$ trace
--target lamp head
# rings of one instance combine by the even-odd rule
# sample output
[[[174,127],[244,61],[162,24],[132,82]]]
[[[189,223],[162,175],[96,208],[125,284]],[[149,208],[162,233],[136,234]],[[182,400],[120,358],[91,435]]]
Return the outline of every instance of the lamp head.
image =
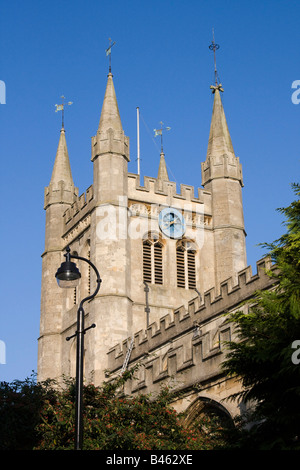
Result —
[[[80,272],[75,263],[70,261],[70,249],[67,249],[66,261],[62,263],[60,267],[57,271],[55,276],[57,280],[59,287],[66,288],[72,288],[76,287],[81,276]]]

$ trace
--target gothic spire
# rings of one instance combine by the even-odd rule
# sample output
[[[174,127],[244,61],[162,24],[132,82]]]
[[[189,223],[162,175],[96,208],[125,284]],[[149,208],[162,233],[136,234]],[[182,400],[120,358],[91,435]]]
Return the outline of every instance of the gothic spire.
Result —
[[[123,130],[121,122],[115,90],[113,82],[113,77],[112,73],[109,73],[107,83],[103,104],[101,114],[99,125],[98,132],[106,132],[111,127],[114,131],[118,131],[122,132]]]
[[[162,153],[161,151],[160,157],[160,161],[158,173],[157,179],[163,181],[169,181],[169,179],[166,164],[163,151]]]
[[[207,152],[206,161],[201,163],[202,171],[202,185],[208,188],[208,184],[214,179],[223,178],[229,178],[238,180],[243,187],[242,167],[237,156],[236,158],[234,151],[226,120],[220,94],[223,90],[220,84],[215,86],[211,86],[214,96],[214,101]]]
[[[160,135],[161,141],[160,164],[159,165],[158,175],[157,179],[163,181],[169,181],[169,179],[164,156],[163,145],[163,131],[168,131],[172,128],[168,127],[163,128],[163,123],[161,120],[160,125],[161,123],[161,128],[159,129],[154,129],[155,137]]]
[[[224,91],[218,77],[216,62],[216,50],[218,50],[220,46],[215,43],[214,30],[213,31],[213,40],[209,48],[214,54],[214,75],[215,81],[214,85],[210,86],[214,95],[214,100],[212,117],[210,131],[207,153],[207,158],[212,155],[215,156],[229,154],[234,156],[234,152],[222,104],[220,92]]]
[[[219,84],[215,86],[211,86],[214,96],[214,100],[212,116],[208,145],[207,154],[207,159],[211,156],[220,156],[225,154],[234,156],[234,152],[232,143],[228,128],[226,119],[222,103],[220,94],[223,90]]]
[[[57,151],[54,165],[51,180],[51,184],[56,184],[62,181],[67,185],[74,185],[71,170],[68,152],[67,147],[64,127],[62,127],[60,132],[60,136]]]
[[[118,105],[111,71],[108,75],[107,83],[105,92],[99,124],[96,136],[92,136],[92,161],[95,161],[99,155],[106,155],[114,153],[124,156],[127,161],[130,161],[129,154],[129,139],[125,136],[122,125]]]

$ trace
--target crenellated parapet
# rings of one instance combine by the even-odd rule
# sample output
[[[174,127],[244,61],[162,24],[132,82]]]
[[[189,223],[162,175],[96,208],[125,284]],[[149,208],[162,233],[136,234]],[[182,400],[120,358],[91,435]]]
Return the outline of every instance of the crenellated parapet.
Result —
[[[144,186],[140,185],[140,179],[139,175],[128,173],[128,199],[132,201],[147,203],[152,204],[155,200],[157,205],[161,205],[172,206],[185,211],[194,211],[205,215],[211,218],[211,194],[209,191],[189,185],[181,184],[179,192],[177,192],[177,186],[175,182],[167,181],[160,181],[156,178],[144,176]]]
[[[177,186],[175,182],[169,181],[163,181],[163,184],[161,185],[157,178],[145,176],[144,179],[144,183],[143,187],[140,183],[140,176],[132,173],[128,173],[128,181],[130,194],[128,195],[132,198],[134,191],[138,194],[147,193],[151,196],[151,200],[153,200],[152,196],[159,195],[169,196],[170,195],[177,198],[197,202],[203,204],[205,203],[205,198],[210,198],[210,193],[207,191],[200,188],[195,189],[195,187],[191,185],[180,184],[180,191],[181,192],[177,193]]]
[[[104,132],[98,131],[96,136],[92,136],[92,156],[91,160],[93,161],[100,155],[108,153],[114,153],[126,156],[127,161],[129,161],[129,137],[125,136],[124,131],[115,131],[110,128]]]
[[[219,374],[220,355],[223,351],[222,343],[231,339],[234,334],[232,330],[233,326],[226,323],[225,312],[230,312],[240,308],[241,303],[254,297],[256,291],[271,288],[274,283],[274,279],[267,275],[267,271],[275,268],[268,257],[257,262],[257,272],[254,276],[250,266],[239,273],[237,284],[231,279],[222,282],[217,296],[214,288],[204,293],[203,297],[198,296],[189,302],[188,309],[181,307],[175,310],[172,316],[168,315],[161,318],[159,322],[151,324],[147,329],[136,332],[133,336],[134,340],[129,365],[142,361],[143,365],[139,373],[139,380],[131,382],[132,390],[145,388],[149,391],[153,391],[157,382],[175,376],[177,381],[184,376],[185,386],[190,383],[203,380],[207,377]],[[113,374],[118,373],[122,367],[130,339],[126,340],[112,348],[108,351],[108,371]]]
[[[76,188],[71,184],[62,180],[55,182],[50,182],[49,186],[44,188],[44,209],[46,210],[50,205],[55,204],[65,204],[69,205],[73,204],[78,196],[78,188]]]
[[[82,225],[82,223],[90,213],[94,205],[93,190],[92,184],[86,191],[86,192],[77,197],[74,203],[65,211],[64,216],[64,238],[68,237],[68,233],[72,230],[76,230],[79,224]]]
[[[239,160],[239,157],[235,157],[234,155],[212,155],[207,157],[206,161],[201,163],[202,175],[202,185],[204,186],[213,179],[218,178],[229,178],[240,181],[242,186],[243,186],[242,166]]]

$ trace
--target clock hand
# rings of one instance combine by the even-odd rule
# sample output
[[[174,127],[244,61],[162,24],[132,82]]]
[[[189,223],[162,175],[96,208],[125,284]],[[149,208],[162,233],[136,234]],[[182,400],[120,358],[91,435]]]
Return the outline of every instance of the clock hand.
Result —
[[[169,223],[165,223],[164,228],[165,229],[171,226],[171,225],[178,224],[180,225],[182,223],[178,220],[175,220],[171,221]]]
[[[172,222],[165,223],[163,228],[166,229],[172,225],[173,223],[174,225],[174,221],[170,221]]]
[[[165,221],[164,224],[164,228],[166,228],[173,224],[175,222],[173,221]]]
[[[171,224],[175,225],[179,225],[177,224],[181,225],[180,219],[179,221],[178,219],[173,221],[172,220]]]

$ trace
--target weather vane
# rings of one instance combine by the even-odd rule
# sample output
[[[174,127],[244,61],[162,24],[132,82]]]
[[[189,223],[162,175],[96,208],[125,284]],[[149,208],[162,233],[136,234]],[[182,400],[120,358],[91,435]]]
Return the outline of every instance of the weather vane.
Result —
[[[65,97],[63,95],[61,96],[62,100],[62,104],[58,105],[59,104],[55,104],[56,109],[55,112],[62,111],[62,128],[64,128],[64,107],[67,105],[71,105],[74,103],[70,101],[68,103],[64,103],[64,101]]]
[[[217,88],[218,89],[221,91],[223,91],[221,83],[218,83],[218,77],[216,63],[216,49],[217,51],[220,47],[219,45],[215,43],[214,32],[214,28],[213,31],[213,40],[211,44],[209,45],[209,49],[213,51],[214,55],[214,67],[215,81],[215,85],[210,87],[212,90],[213,88],[213,94]]]
[[[155,133],[154,135],[155,137],[160,135],[161,137],[161,153],[163,153],[163,132],[164,130],[168,131],[172,128],[171,127],[167,127],[163,128],[163,122],[160,122],[161,126],[161,128],[159,129],[154,129],[154,133]]]
[[[109,56],[109,73],[111,73],[111,50],[114,44],[115,46],[116,42],[111,43],[113,42],[112,41],[110,37],[109,39],[109,43],[110,43],[108,48],[106,50],[106,56]]]

